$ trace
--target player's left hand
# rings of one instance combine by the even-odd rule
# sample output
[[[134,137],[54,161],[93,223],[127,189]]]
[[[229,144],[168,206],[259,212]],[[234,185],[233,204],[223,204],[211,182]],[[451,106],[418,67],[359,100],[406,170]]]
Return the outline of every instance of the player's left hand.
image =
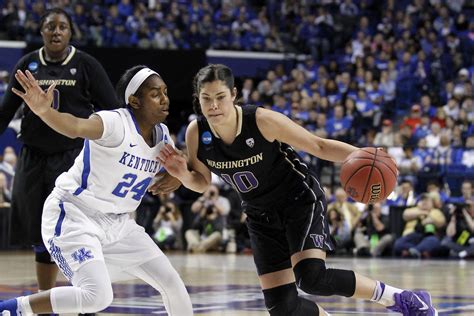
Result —
[[[155,182],[149,187],[148,191],[154,195],[161,194],[165,194],[170,193],[176,190],[180,187],[182,183],[176,178],[172,176],[168,173],[167,172],[163,172],[158,174],[155,176]]]
[[[15,73],[15,77],[24,90],[25,92],[12,88],[12,92],[21,97],[28,106],[36,115],[40,116],[49,110],[53,100],[53,91],[57,85],[54,83],[45,91],[39,86],[36,80],[33,76],[30,71],[26,70],[24,74],[20,69]]]
[[[157,158],[169,174],[174,177],[179,179],[183,175],[188,172],[187,165],[187,160],[183,153],[175,148],[169,144],[167,144],[161,149]]]

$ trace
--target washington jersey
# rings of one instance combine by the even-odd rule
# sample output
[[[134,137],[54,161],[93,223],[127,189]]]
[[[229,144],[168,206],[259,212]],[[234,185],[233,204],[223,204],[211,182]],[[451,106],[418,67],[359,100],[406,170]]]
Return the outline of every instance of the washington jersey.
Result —
[[[96,111],[101,110],[111,110],[120,106],[114,90],[102,66],[92,57],[70,45],[70,51],[65,60],[57,63],[49,62],[45,59],[44,47],[23,56],[17,64],[14,72],[19,69],[23,71],[29,70],[34,76],[41,88],[46,89],[52,84],[56,83],[52,107],[60,112],[69,113],[77,117],[86,118]],[[24,108],[20,137],[25,144],[46,154],[61,152],[75,148],[80,148],[83,144],[83,139],[72,139],[56,132],[45,123],[27,107]],[[23,101],[11,91],[12,87],[23,90],[13,75],[0,108],[0,135],[4,131]]]
[[[246,106],[244,107],[237,107],[238,123],[237,135],[232,144],[226,144],[218,136],[204,117],[198,117],[199,143],[197,157],[202,162],[214,173],[218,175],[225,181],[233,186],[239,193],[243,201],[252,206],[259,208],[285,201],[285,197],[292,193],[300,192],[306,188],[305,182],[311,173],[306,165],[291,146],[277,141],[270,142],[265,139],[258,128],[256,121],[256,106]],[[315,193],[318,197],[323,194],[322,190]]]
[[[82,208],[107,213],[122,213],[135,211],[157,172],[159,172],[161,167],[160,162],[156,159],[161,148],[168,143],[174,146],[173,142],[170,137],[168,128],[163,124],[156,125],[154,132],[154,146],[150,147],[140,135],[139,129],[132,112],[128,109],[120,109],[112,111],[100,111],[96,113],[103,120],[104,130],[102,137],[96,140],[85,140],[83,149],[69,170],[58,177],[54,192],[59,193],[62,199],[73,203]]]

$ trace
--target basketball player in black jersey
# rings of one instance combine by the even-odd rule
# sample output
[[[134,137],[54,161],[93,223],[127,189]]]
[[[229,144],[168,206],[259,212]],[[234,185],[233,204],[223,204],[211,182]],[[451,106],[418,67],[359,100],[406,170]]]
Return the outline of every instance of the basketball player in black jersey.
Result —
[[[12,210],[13,244],[34,245],[37,275],[39,290],[46,290],[54,286],[58,270],[43,244],[41,236],[41,220],[42,210],[46,197],[51,193],[57,176],[70,168],[83,145],[83,138],[70,139],[56,132],[45,124],[38,116],[25,106],[20,135],[24,145],[21,152],[14,180]],[[72,30],[71,18],[64,10],[56,8],[46,12],[40,22],[40,30],[43,40],[43,47],[26,55],[17,63],[16,68],[12,73],[29,70],[38,81],[39,85],[45,89],[55,82],[53,107],[59,111],[69,113],[82,118],[87,118],[95,111],[102,109],[115,109],[119,104],[113,87],[103,68],[96,59],[70,45]],[[22,99],[12,92],[12,88],[22,89],[13,75],[0,108],[0,134],[4,132],[15,113],[22,104]]]
[[[368,278],[352,271],[327,268],[325,264],[326,252],[334,247],[331,241],[326,216],[326,200],[319,181],[308,169],[292,147],[298,148],[322,159],[341,163],[357,147],[341,142],[317,137],[298,125],[282,114],[254,106],[240,107],[235,105],[236,92],[233,75],[230,69],[223,65],[209,65],[198,72],[194,80],[195,102],[195,111],[201,115],[189,124],[186,135],[188,162],[170,146],[162,150],[159,157],[169,173],[179,179],[186,187],[199,192],[205,191],[211,182],[211,172],[216,173],[238,191],[243,201],[248,218],[247,222],[255,261],[267,309],[270,315],[326,315],[325,311],[313,302],[298,296],[297,286],[307,293],[319,295],[338,295],[372,300],[405,315],[436,315],[429,293],[422,291],[405,291]]]

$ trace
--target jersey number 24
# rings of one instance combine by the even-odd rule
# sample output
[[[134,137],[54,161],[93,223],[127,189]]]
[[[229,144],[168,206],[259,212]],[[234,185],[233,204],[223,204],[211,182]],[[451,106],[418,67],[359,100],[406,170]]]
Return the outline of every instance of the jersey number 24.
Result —
[[[118,184],[112,192],[116,196],[123,198],[126,197],[129,192],[135,194],[131,197],[136,201],[140,201],[145,193],[153,177],[148,177],[141,181],[136,184],[135,183],[137,179],[137,175],[131,173],[127,173],[122,177],[123,181]]]

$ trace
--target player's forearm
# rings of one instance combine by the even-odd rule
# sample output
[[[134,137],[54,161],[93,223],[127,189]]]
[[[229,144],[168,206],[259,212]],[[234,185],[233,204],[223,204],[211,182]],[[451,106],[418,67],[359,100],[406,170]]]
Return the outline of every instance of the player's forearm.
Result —
[[[358,148],[349,144],[340,141],[328,139],[324,139],[320,144],[321,148],[318,156],[325,160],[336,162],[342,162],[346,159],[349,154],[358,149]]]
[[[75,138],[80,137],[80,120],[84,120],[67,113],[59,112],[49,107],[45,112],[38,116],[47,124],[47,125],[57,132],[70,138]]]
[[[193,171],[189,171],[185,173],[179,178],[179,179],[184,186],[193,191],[201,193],[205,192],[208,188],[210,184],[206,180],[199,172]]]

